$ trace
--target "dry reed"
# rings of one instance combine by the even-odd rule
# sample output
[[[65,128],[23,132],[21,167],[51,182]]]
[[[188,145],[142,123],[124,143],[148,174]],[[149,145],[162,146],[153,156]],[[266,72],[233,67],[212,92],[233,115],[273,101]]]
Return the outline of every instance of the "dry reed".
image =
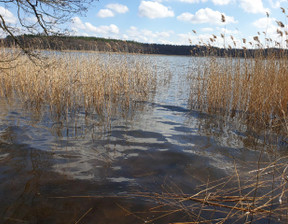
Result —
[[[97,113],[97,115],[108,118],[118,113],[131,113],[135,102],[149,99],[156,88],[156,78],[154,68],[147,58],[130,55],[105,54],[101,55],[97,54],[62,53],[60,54],[48,53],[45,58],[44,64],[35,63],[26,56],[20,55],[17,59],[10,62],[2,63],[3,67],[6,67],[10,69],[1,69],[0,92],[0,96],[10,99],[20,99],[29,108],[34,112],[41,112],[42,108],[49,106],[51,113],[58,118],[69,115],[74,114],[78,111],[82,111],[86,114]],[[2,50],[2,54],[8,54]]]
[[[275,41],[265,37],[265,43],[261,42],[260,33],[253,38],[254,42],[249,42],[250,46],[255,48],[253,54],[244,45],[241,57],[228,56],[232,49],[230,45],[226,49],[224,39],[225,56],[221,58],[213,56],[216,52],[209,52],[204,62],[198,67],[197,76],[192,76],[189,103],[192,109],[196,109],[208,113],[224,115],[228,120],[232,117],[235,121],[260,130],[264,130],[265,134],[277,131],[279,137],[286,139],[288,135],[288,48],[288,34],[287,27],[281,21],[276,21],[278,27],[277,32],[281,40]],[[156,208],[162,212],[160,219],[173,213],[184,213],[189,217],[185,221],[174,222],[179,224],[190,223],[265,223],[288,223],[287,188],[288,179],[287,174],[287,158],[282,158],[264,166],[260,166],[260,158],[258,162],[258,168],[247,173],[239,174],[235,165],[235,175],[201,186],[199,192],[193,195],[169,193],[155,194],[139,194],[142,196],[157,199],[161,206]],[[218,39],[214,34],[205,47],[210,48],[212,43]],[[235,48],[237,46],[234,37],[230,36]],[[221,34],[222,39],[226,36]],[[243,39],[244,44],[248,43]]]
[[[207,61],[198,69],[198,76],[192,79],[190,99],[189,102],[193,109],[197,108],[205,112],[212,113],[218,113],[234,117],[236,115],[244,120],[250,125],[261,125],[262,128],[271,128],[283,131],[285,135],[288,135],[288,59],[287,50],[283,49],[287,46],[275,41],[275,47],[268,44],[274,41],[267,43],[261,43],[260,36],[254,36],[254,46],[258,46],[254,51],[253,57],[247,55],[250,53],[243,45],[244,57],[233,57],[227,56],[223,58],[207,57]],[[287,43],[288,39],[281,30],[277,31],[282,39],[281,43]],[[277,21],[279,28],[286,29],[282,22]],[[226,49],[227,53],[230,50]]]
[[[147,198],[157,202],[159,204],[148,211],[153,214],[153,217],[145,220],[145,223],[154,223],[159,220],[168,219],[170,223],[178,224],[207,223],[288,223],[287,190],[288,179],[287,176],[287,158],[282,158],[270,163],[261,163],[261,167],[246,173],[239,173],[235,164],[235,174],[215,181],[208,182],[198,187],[198,191],[192,195],[183,193],[173,182],[164,189],[162,193],[136,193],[132,196]],[[129,213],[135,215],[142,219],[143,212],[131,212]]]

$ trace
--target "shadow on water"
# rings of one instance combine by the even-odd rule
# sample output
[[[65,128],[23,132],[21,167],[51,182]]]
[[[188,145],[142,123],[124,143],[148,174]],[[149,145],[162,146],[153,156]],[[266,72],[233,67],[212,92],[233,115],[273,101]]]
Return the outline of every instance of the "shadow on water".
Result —
[[[191,112],[182,107],[177,106],[163,105],[152,103],[147,110],[132,121],[123,121],[112,123],[111,129],[105,131],[94,129],[79,131],[78,136],[64,135],[58,135],[53,131],[54,125],[49,125],[50,129],[39,124],[33,126],[25,124],[26,117],[14,111],[6,115],[7,121],[2,120],[1,129],[0,161],[1,167],[1,215],[3,223],[68,223],[77,221],[84,214],[89,211],[82,223],[96,222],[101,223],[138,223],[142,220],[153,220],[153,215],[148,208],[155,206],[155,201],[150,198],[130,196],[134,192],[164,192],[168,190],[176,193],[180,191],[191,194],[196,193],[196,187],[200,184],[205,184],[209,176],[211,181],[219,179],[234,171],[234,160],[238,161],[244,168],[258,156],[258,152],[232,147],[222,146],[210,135],[202,135],[201,120],[210,117],[196,112]],[[165,223],[174,216],[175,220],[182,220],[186,215],[179,213],[157,221],[157,223]],[[146,217],[129,215],[128,211],[132,212],[143,211]],[[77,122],[80,127],[82,122]]]

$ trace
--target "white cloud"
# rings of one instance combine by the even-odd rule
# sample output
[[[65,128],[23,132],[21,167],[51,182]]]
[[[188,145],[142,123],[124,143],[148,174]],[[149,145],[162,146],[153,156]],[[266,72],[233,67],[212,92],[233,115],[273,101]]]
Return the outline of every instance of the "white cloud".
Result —
[[[125,5],[114,3],[116,4],[110,4],[106,5],[106,8],[104,9],[99,10],[98,14],[96,15],[101,18],[114,17],[115,15],[115,13],[123,14],[129,11],[128,7]]]
[[[258,30],[256,30],[260,32],[262,31],[266,32],[266,35],[270,37],[273,35],[273,39],[277,39],[274,37],[277,36],[277,29],[281,30],[281,28],[276,25],[276,20],[277,19],[269,17],[271,18],[264,17],[266,18],[261,18],[257,20],[252,23]]]
[[[104,34],[106,35],[110,33],[114,34],[118,34],[119,33],[119,29],[116,25],[112,24],[108,26],[101,26],[97,27],[92,25],[92,24],[87,22],[86,24],[85,22],[85,25],[86,31],[91,32],[95,34]]]
[[[212,0],[212,2],[216,5],[226,5],[230,3],[232,1],[230,0]]]
[[[114,13],[109,9],[102,9],[98,12],[97,16],[101,18],[114,17]]]
[[[193,3],[198,3],[202,2],[203,3],[209,1],[207,0],[179,0],[180,2]]]
[[[85,25],[86,30],[85,28],[85,30],[89,32],[99,33],[99,29],[91,24],[91,23],[86,22]]]
[[[204,32],[213,32],[213,28],[207,27],[206,28],[202,28],[201,31]]]
[[[200,3],[205,3],[209,1],[207,0],[177,0],[180,2],[195,4]],[[212,2],[216,5],[226,5],[230,3],[230,2],[234,0],[212,0]]]
[[[237,30],[232,30],[221,27],[217,27],[216,29],[218,29],[216,30],[223,34],[228,35],[238,35],[239,33],[239,31]]]
[[[142,17],[147,17],[151,19],[159,18],[172,17],[174,16],[174,12],[172,10],[165,6],[157,2],[147,1],[141,1],[141,3],[138,9],[139,11],[139,15]]]
[[[107,8],[116,12],[120,14],[123,14],[129,11],[128,7],[125,5],[114,3],[116,4],[110,4],[106,5],[106,9]]]
[[[181,21],[185,21],[190,22],[194,24],[200,24],[207,23],[214,24],[223,25],[231,23],[236,23],[236,22],[233,17],[227,16],[223,13],[218,12],[220,11],[215,11],[209,8],[204,8],[206,9],[201,9],[196,12],[195,15],[187,12],[185,13],[183,13],[176,18]],[[221,22],[221,17],[222,13],[225,17],[226,21],[225,23]]]
[[[254,27],[255,26],[257,28],[261,29],[265,29],[272,26],[277,27],[274,24],[276,19],[272,18],[270,18],[264,17],[266,18],[261,18],[257,20],[252,23]]]
[[[33,24],[37,23],[37,18],[35,17],[29,17],[22,19],[26,22],[35,23]]]
[[[240,0],[240,7],[245,11],[249,13],[254,13],[254,14],[258,13],[262,13],[269,12],[269,10],[268,8],[264,8],[262,0]]]
[[[85,29],[85,25],[84,25],[79,17],[74,17],[73,19],[72,17],[72,22],[74,30],[75,29]]]
[[[3,17],[7,23],[15,24],[17,21],[16,17],[7,9],[4,9],[6,8],[0,6],[0,15],[3,16]]]
[[[185,33],[179,34],[177,35],[179,39],[179,44],[183,44],[202,45],[206,45],[210,44],[211,46],[222,47],[230,47],[228,46],[234,47],[236,43],[236,47],[241,47],[241,39],[236,35],[237,31],[228,30],[224,30],[228,33],[225,33],[226,37],[224,42],[223,38],[220,38],[220,34],[216,36],[216,40],[212,35],[208,33],[195,35],[194,33]],[[224,31],[223,28],[219,28],[216,30],[220,29],[222,29],[218,31]],[[231,35],[233,36],[233,40],[231,39]],[[213,41],[210,40],[214,39],[213,40]],[[229,37],[228,35],[229,32]]]
[[[186,33],[184,34],[177,34],[177,44],[182,45],[190,45],[190,44],[194,45],[198,44],[198,40],[197,43],[193,37],[192,33]]]
[[[106,25],[100,26],[95,26],[88,22],[84,23],[83,23],[79,17],[75,17],[72,19],[71,28],[71,29],[74,33],[74,35],[96,36],[111,37],[116,37],[120,32],[119,28],[115,25],[113,24],[105,26]]]
[[[281,43],[281,46],[286,46],[285,39],[286,41],[286,38],[282,38],[279,32],[277,32],[277,30],[282,32],[284,33],[286,29],[287,31],[287,26],[286,26],[282,28],[278,26],[276,22],[277,21],[275,18],[271,18],[264,17],[266,18],[261,18],[257,20],[252,23],[260,32],[265,32],[265,35],[261,35],[260,38],[261,42],[268,46],[272,44],[272,46],[275,46],[275,43],[269,42],[266,41],[268,40],[264,38],[270,38],[274,41],[279,41],[277,42]]]
[[[275,1],[273,0],[269,0],[269,2],[271,6],[271,7],[276,8],[280,8],[281,7],[281,3],[283,2],[287,2],[287,0],[279,0]]]
[[[190,33],[185,33],[177,34],[178,38],[179,38],[177,43],[185,45],[188,44],[196,45],[200,44],[201,45],[206,44],[208,43],[210,38],[211,38],[211,34],[198,34],[196,37],[194,33],[188,32]]]
[[[167,44],[172,42],[169,41],[169,39],[174,32],[172,31],[153,32],[153,31],[145,29],[138,29],[137,27],[133,26],[131,26],[127,32],[127,33],[123,35],[123,38],[132,40],[140,42],[149,43],[163,43]]]
[[[119,34],[119,28],[114,24],[110,24],[112,25],[108,26],[108,32],[113,32],[111,33]]]

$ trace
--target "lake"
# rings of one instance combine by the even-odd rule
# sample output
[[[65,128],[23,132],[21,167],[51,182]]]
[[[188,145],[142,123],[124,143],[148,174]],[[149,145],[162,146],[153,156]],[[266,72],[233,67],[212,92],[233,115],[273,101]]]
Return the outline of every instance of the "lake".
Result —
[[[271,146],[267,145],[263,136],[252,129],[232,118],[226,119],[218,115],[207,114],[196,110],[190,110],[189,101],[191,82],[197,68],[206,58],[198,58],[175,56],[138,56],[139,57],[148,57],[156,66],[159,84],[151,101],[137,101],[130,117],[121,116],[115,117],[110,121],[109,127],[103,127],[96,118],[88,117],[81,113],[77,114],[77,118],[63,122],[50,119],[48,113],[41,119],[24,108],[18,101],[7,103],[6,99],[0,98],[0,223],[169,223],[189,221],[196,218],[186,210],[192,209],[185,203],[175,203],[177,195],[193,195],[204,187],[235,174],[235,170],[241,175],[257,168],[259,156],[263,164],[284,155],[287,144],[276,142]],[[211,218],[211,213],[203,211],[203,218]],[[224,215],[219,212],[215,216],[220,217]],[[273,152],[269,150],[272,146],[276,148]],[[163,194],[172,198],[162,198]]]

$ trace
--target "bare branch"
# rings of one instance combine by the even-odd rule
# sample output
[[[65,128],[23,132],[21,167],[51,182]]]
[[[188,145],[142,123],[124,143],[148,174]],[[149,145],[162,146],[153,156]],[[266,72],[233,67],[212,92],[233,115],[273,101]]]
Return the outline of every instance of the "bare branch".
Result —
[[[18,20],[22,28],[24,28],[23,32],[33,34],[55,35],[59,34],[59,31],[54,29],[59,25],[62,25],[70,21],[71,18],[77,14],[81,15],[87,11],[88,7],[94,2],[99,0],[0,0],[0,3],[2,3],[6,6],[12,6],[16,7]],[[18,33],[16,32],[17,28],[17,24],[13,25],[7,23],[5,16],[0,14],[0,29],[6,34],[12,38],[17,46],[22,50],[22,52],[29,55],[29,57],[35,57],[31,51],[25,47],[23,41],[19,41],[17,37]],[[28,18],[32,18],[32,21],[30,20]]]

